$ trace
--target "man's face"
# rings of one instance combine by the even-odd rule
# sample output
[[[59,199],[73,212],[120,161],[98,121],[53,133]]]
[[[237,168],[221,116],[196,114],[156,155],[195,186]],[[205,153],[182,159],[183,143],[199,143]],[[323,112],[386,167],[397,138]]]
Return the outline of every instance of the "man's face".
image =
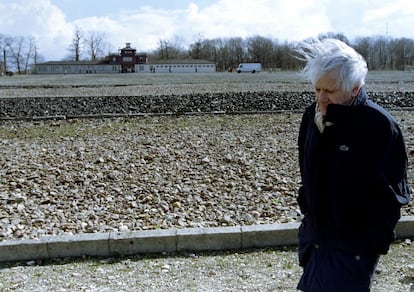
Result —
[[[353,92],[349,93],[345,92],[342,88],[338,87],[337,81],[338,73],[337,71],[332,71],[323,76],[317,81],[315,85],[316,101],[322,114],[326,116],[326,112],[328,104],[335,104],[348,105],[352,103],[353,97]]]

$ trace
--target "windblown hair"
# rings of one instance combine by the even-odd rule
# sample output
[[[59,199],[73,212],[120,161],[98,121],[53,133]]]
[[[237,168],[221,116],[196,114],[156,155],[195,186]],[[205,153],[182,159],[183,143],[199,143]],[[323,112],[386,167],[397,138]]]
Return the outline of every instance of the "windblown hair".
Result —
[[[340,40],[327,38],[320,41],[315,41],[311,43],[301,43],[295,50],[298,55],[298,59],[302,60],[306,62],[306,66],[300,71],[300,75],[310,82],[315,86],[316,82],[323,76],[335,70],[339,71],[338,84],[336,84],[346,92],[350,92],[356,87],[362,87],[365,83],[365,78],[368,71],[366,62],[363,57],[352,48]]]

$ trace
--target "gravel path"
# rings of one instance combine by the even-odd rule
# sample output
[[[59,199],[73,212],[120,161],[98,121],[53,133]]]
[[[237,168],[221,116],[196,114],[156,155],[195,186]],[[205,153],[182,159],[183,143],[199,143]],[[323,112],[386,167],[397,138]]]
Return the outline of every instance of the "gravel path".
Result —
[[[300,276],[301,270],[297,263],[297,257],[295,249],[291,248],[247,251],[240,251],[213,253],[150,256],[141,256],[112,259],[95,259],[59,260],[48,262],[29,262],[24,264],[4,265],[0,266],[0,291],[7,291],[294,291]],[[380,259],[372,292],[409,292],[410,287],[414,281],[414,244],[409,240],[392,245],[389,254]]]

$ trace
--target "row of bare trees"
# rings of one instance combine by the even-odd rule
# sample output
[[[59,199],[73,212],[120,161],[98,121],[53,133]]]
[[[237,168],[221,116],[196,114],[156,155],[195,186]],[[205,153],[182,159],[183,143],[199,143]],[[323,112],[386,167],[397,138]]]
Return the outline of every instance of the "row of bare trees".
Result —
[[[0,46],[2,57],[0,63],[0,74],[6,74],[14,71],[20,74],[26,74],[32,69],[32,65],[36,63],[38,59],[38,50],[35,39],[32,37],[25,37],[21,36],[17,37],[13,37],[5,35],[0,34]]]
[[[34,71],[34,65],[44,60],[38,53],[39,51],[34,37],[16,36],[12,36],[0,34],[0,48],[1,52],[0,67],[0,74],[7,74],[11,72],[14,72],[18,74],[27,74]],[[68,49],[68,54],[64,59],[73,61],[90,60],[97,60],[105,57],[109,46],[105,41],[104,34],[96,32],[90,32],[84,33],[79,29],[77,28]]]
[[[199,59],[206,59],[215,62],[220,70],[227,70],[230,68],[235,68],[239,63],[248,62],[258,62],[262,64],[264,68],[271,69],[276,69],[291,70],[296,69],[300,66],[300,62],[294,57],[292,49],[294,44],[286,42],[282,43],[271,39],[260,36],[256,36],[245,39],[238,37],[228,38],[224,39],[222,38],[199,40],[190,45],[188,53],[192,58]]]
[[[266,68],[289,70],[296,69],[303,65],[296,58],[293,50],[296,44],[292,42],[281,42],[260,36],[254,36],[245,39],[241,38],[232,38],[200,39],[191,44],[188,53],[190,57],[210,60],[217,64],[218,68],[225,69],[230,67],[234,67],[243,62],[260,62]],[[354,42],[351,42],[342,34],[327,33],[319,35],[319,40],[328,37],[340,39],[355,48],[367,61],[369,70],[403,70],[406,65],[414,66],[414,40],[407,38],[394,38],[382,36],[364,37],[357,38]]]
[[[104,58],[109,51],[110,45],[105,40],[105,34],[103,33],[91,31],[85,32],[77,27],[75,30],[73,37],[70,44],[68,48],[68,54],[65,59],[68,60],[74,61],[89,60],[93,61],[98,60]]]
[[[403,70],[405,66],[414,66],[414,40],[407,38],[396,38],[398,39],[382,36],[377,36],[373,37],[358,38],[353,46],[367,61],[370,70]]]
[[[246,38],[236,37],[208,39],[198,37],[193,43],[186,47],[181,39],[177,37],[172,40],[159,40],[159,47],[148,53],[151,59],[204,59],[215,63],[220,71],[236,67],[239,63],[248,62],[260,62],[267,70],[295,70],[302,66],[301,62],[295,57],[294,52],[295,42],[281,42],[277,40],[260,36],[253,36]],[[403,70],[406,65],[414,66],[414,40],[407,38],[394,38],[383,36],[361,37],[351,42],[342,34],[327,33],[319,35],[320,39],[328,37],[338,38],[351,45],[366,59],[370,70]],[[43,59],[38,53],[38,49],[34,37],[14,37],[0,34],[0,48],[1,52],[0,67],[0,72],[14,71],[19,74],[24,74],[32,70],[33,66]],[[68,53],[64,60],[78,61],[85,60],[98,60],[103,58],[110,52],[110,45],[105,40],[105,34],[96,32],[84,32],[77,27],[68,48]]]

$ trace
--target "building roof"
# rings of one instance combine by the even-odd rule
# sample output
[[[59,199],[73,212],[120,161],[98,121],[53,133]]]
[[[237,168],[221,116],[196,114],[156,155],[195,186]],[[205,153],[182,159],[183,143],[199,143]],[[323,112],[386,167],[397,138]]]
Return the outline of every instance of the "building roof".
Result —
[[[207,64],[212,65],[215,63],[207,60],[197,59],[162,59],[160,60],[152,60],[147,63],[147,64],[152,65],[162,65],[160,64],[166,65],[181,64],[179,65],[185,64],[183,65]],[[39,63],[36,65],[51,65],[60,66],[81,65],[94,65],[117,64],[121,64],[117,62],[111,62],[106,59],[102,59],[104,60],[86,61],[48,61],[43,63]]]
[[[108,60],[97,60],[93,61],[49,61],[41,63],[36,64],[39,65],[58,65],[62,66],[77,65],[94,65],[107,64],[108,62]]]
[[[213,64],[215,63],[207,60],[197,59],[161,59],[159,60],[151,60],[147,63],[156,65],[159,64]]]

